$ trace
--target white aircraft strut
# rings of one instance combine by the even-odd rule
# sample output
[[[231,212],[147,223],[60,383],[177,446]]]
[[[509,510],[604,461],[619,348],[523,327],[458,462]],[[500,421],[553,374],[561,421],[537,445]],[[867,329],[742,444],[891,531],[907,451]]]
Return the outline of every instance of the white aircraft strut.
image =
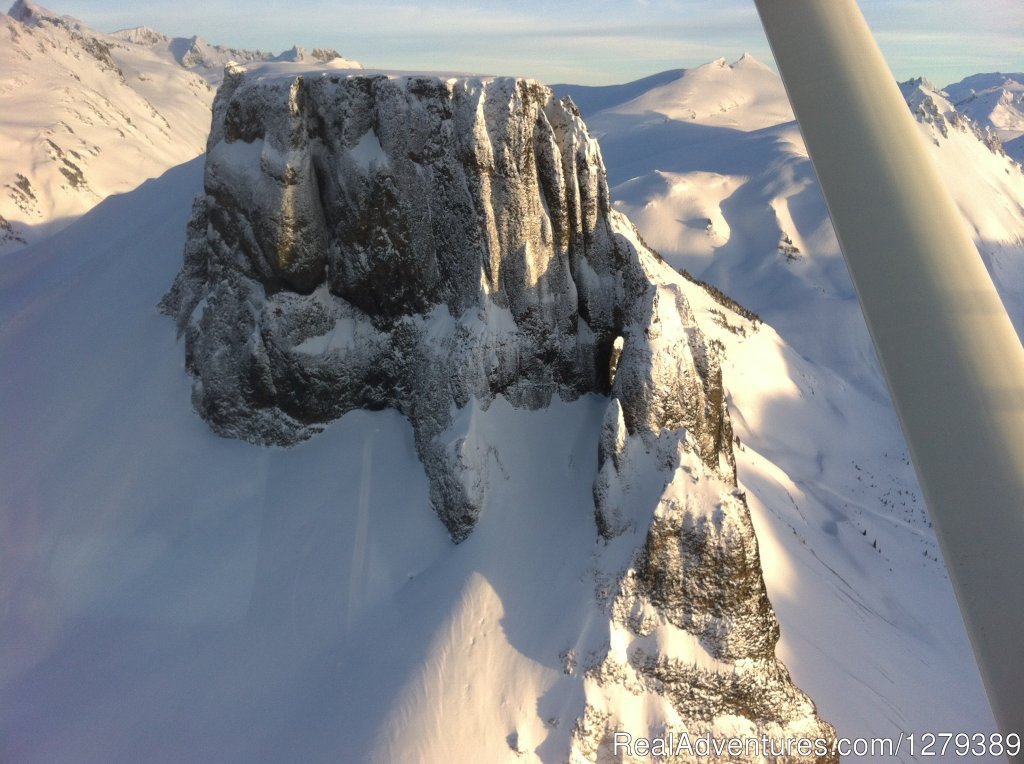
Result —
[[[956,206],[931,161],[915,123],[855,0],[754,0],[801,128],[896,407],[996,720],[1002,732],[1024,734],[1024,350]]]

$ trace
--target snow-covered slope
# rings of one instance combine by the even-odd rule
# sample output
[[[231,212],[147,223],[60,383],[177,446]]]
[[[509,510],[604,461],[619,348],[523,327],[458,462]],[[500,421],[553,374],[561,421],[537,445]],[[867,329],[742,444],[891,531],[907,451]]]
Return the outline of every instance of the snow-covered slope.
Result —
[[[950,104],[944,91],[938,91],[926,81],[914,80],[900,85],[918,121],[940,173],[958,205],[1003,298],[1006,307],[1019,333],[1024,337],[1024,169],[995,138],[996,132],[990,127],[976,122]]]
[[[256,62],[285,61],[312,65],[330,62],[339,68],[362,68],[358,62],[344,58],[335,49],[315,48],[310,51],[297,46],[276,55],[270,52],[254,49],[242,49],[209,43],[197,35],[190,38],[170,37],[148,27],[137,27],[114,32],[111,36],[140,47],[148,49],[188,70],[195,72],[215,86],[222,81],[225,66],[232,61],[241,64]]]
[[[203,79],[147,51],[94,31],[72,18],[58,15],[26,0],[17,0],[7,15],[0,16],[0,35],[4,40],[0,55],[0,252],[13,250],[51,234],[111,194],[121,193],[202,152],[208,130],[213,92]]]
[[[756,323],[656,259],[610,206],[598,149],[573,111],[536,82],[294,72],[284,64],[251,77],[234,72],[219,96],[205,179],[198,160],[104,203],[62,233],[1,264],[0,407],[10,434],[0,445],[0,525],[7,548],[0,623],[0,757],[21,762],[245,761],[589,761],[608,756],[611,730],[830,740],[832,733],[774,656],[778,630],[765,590],[745,497],[735,487],[718,334],[757,331]],[[191,409],[182,353],[199,382],[192,395],[207,419],[240,425],[233,434],[259,439],[263,414],[321,432],[288,449],[217,438]],[[326,270],[287,233],[319,225],[330,240]],[[183,247],[187,261],[167,301],[187,332],[185,344],[155,307],[180,266]],[[474,501],[468,528],[454,523],[439,482]],[[378,351],[405,365],[364,375],[359,356]],[[346,410],[345,395],[405,412]],[[318,216],[307,191],[322,182],[328,206]],[[433,200],[436,228],[424,227],[418,207]],[[420,268],[401,283],[388,276],[398,266]],[[452,199],[482,206],[468,220]],[[352,210],[366,219],[330,228]],[[431,245],[464,234],[460,248]],[[453,546],[431,506],[461,543]]]
[[[1024,77],[1024,73],[1012,73],[1006,74],[997,72],[973,75],[946,87],[945,91],[958,110],[981,125],[993,128],[1007,147],[1007,152],[1019,162],[1024,162]]]
[[[723,58],[693,69],[671,71],[623,86],[590,87],[554,86],[558,90],[568,90],[590,117],[600,116],[593,129],[599,135],[609,126],[625,120],[632,124],[657,124],[670,120],[750,131],[793,119],[792,111],[780,79],[765,65],[749,54],[745,54],[731,65]]]
[[[227,61],[280,60],[306,65],[327,61],[335,68],[357,68],[360,64],[340,57],[335,50],[294,48],[279,55],[212,45],[199,38],[172,38],[144,27],[109,34],[98,33],[70,16],[62,16],[29,0],[17,0],[6,15],[0,16],[0,36],[5,42],[0,51],[0,253],[10,252],[52,234],[111,194],[122,193],[203,151],[209,127],[213,88],[220,80]]]
[[[604,102],[601,111],[584,115],[600,134],[616,208],[630,215],[647,241],[671,263],[713,283],[754,311],[774,330],[722,337],[730,367],[729,396],[740,447],[737,462],[741,486],[747,490],[764,554],[768,588],[780,614],[784,650],[796,679],[809,689],[840,735],[883,735],[953,726],[990,732],[993,724],[890,402],[797,125],[785,121],[743,133],[683,114],[659,123],[642,114],[624,115],[622,104]],[[983,128],[955,110],[949,98],[924,81],[913,81],[903,87],[931,151],[981,249],[1018,329],[1024,326],[1024,174]],[[645,99],[627,84],[630,104]],[[970,454],[961,467],[970,470]]]

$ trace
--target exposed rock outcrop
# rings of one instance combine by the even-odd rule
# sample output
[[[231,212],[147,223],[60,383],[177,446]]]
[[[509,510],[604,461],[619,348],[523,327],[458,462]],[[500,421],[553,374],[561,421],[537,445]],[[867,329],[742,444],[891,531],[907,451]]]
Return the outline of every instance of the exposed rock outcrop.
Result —
[[[948,139],[951,129],[972,135],[997,156],[1008,156],[996,132],[989,126],[983,126],[953,105],[948,98],[948,94],[923,77],[900,83],[899,87],[916,120],[922,124],[931,126],[937,135]]]
[[[467,536],[480,509],[464,481],[459,432],[447,432],[454,412],[474,397],[485,405],[500,393],[517,406],[542,407],[556,394],[567,400],[588,392],[607,393],[609,357],[633,294],[643,290],[633,250],[613,232],[606,183],[598,152],[577,116],[537,84],[524,81],[335,75],[250,81],[240,71],[228,77],[217,98],[207,160],[206,195],[196,206],[182,273],[164,303],[186,333],[187,365],[196,376],[195,406],[220,434],[286,446],[309,436],[353,407],[396,407],[412,421],[438,513],[456,540]]]
[[[836,761],[833,730],[817,718],[813,703],[795,685],[774,652],[780,631],[763,582],[757,543],[744,494],[736,488],[733,440],[720,369],[720,345],[701,334],[680,282],[671,281],[671,270],[655,261],[635,237],[622,233],[632,241],[649,288],[627,314],[634,322],[623,327],[624,341],[599,442],[599,472],[594,488],[597,529],[611,545],[646,527],[645,539],[624,571],[598,583],[598,597],[605,601],[609,618],[609,643],[581,662],[586,706],[573,732],[574,761],[647,761],[622,747],[616,751],[614,733],[622,730],[670,745],[661,761],[765,762]],[[686,742],[697,739],[760,741],[739,754],[694,755]],[[721,303],[731,322],[756,330],[756,323]],[[646,728],[637,733],[625,719],[646,719]],[[806,740],[804,755],[784,741]]]
[[[608,734],[629,719],[624,699],[657,695],[664,709],[635,734],[653,734],[655,723],[677,730],[722,731],[722,719],[753,734],[810,734],[832,741],[833,734],[773,655],[779,631],[765,591],[755,539],[744,498],[737,490],[719,347],[705,338],[694,320],[681,280],[644,247],[629,222],[612,211],[601,156],[571,101],[559,102],[540,84],[524,80],[339,73],[252,76],[239,69],[229,71],[215,101],[203,196],[195,204],[182,271],[162,304],[185,334],[187,367],[195,378],[193,404],[219,434],[284,447],[309,437],[350,409],[394,407],[408,417],[428,476],[434,508],[456,542],[469,536],[486,500],[485,447],[470,436],[459,412],[503,396],[515,407],[534,409],[591,392],[609,396],[594,486],[596,530],[609,546],[647,528],[646,540],[599,598],[609,617],[610,644],[584,661],[586,706],[574,735],[573,757],[584,761],[609,755]],[[659,635],[670,634],[687,647],[683,652],[662,649]]]

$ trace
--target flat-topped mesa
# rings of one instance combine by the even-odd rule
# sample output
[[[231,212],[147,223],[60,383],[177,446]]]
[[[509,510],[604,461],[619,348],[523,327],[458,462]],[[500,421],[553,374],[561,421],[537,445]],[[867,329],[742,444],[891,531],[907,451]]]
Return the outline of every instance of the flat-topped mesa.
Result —
[[[195,407],[218,433],[259,443],[294,445],[353,408],[395,408],[408,417],[428,480],[432,505],[456,542],[469,536],[488,501],[492,476],[500,472],[500,447],[475,429],[473,413],[502,394],[513,407],[537,408],[592,392],[610,396],[593,481],[595,536],[635,543],[632,561],[613,571],[618,593],[602,603],[617,641],[634,645],[626,655],[600,648],[587,663],[586,707],[571,744],[580,752],[598,752],[626,711],[622,686],[664,698],[672,714],[637,723],[644,734],[667,724],[705,731],[717,716],[741,717],[766,735],[805,731],[832,736],[773,655],[778,631],[761,576],[757,547],[744,498],[736,489],[731,431],[721,375],[721,345],[705,339],[686,297],[688,285],[644,246],[628,220],[612,211],[600,152],[570,101],[561,102],[536,82],[512,79],[388,74],[332,70],[300,73],[294,64],[271,64],[248,70],[230,66],[216,100],[206,163],[205,193],[195,204],[181,272],[162,304],[184,332]],[[690,670],[650,649],[651,634],[675,630],[724,671]],[[750,705],[767,690],[778,702]]]
[[[203,196],[196,204],[182,270],[163,304],[186,333],[187,368],[195,375],[194,404],[219,434],[286,446],[308,437],[350,409],[395,407],[409,417],[431,484],[434,506],[456,540],[468,534],[484,500],[467,445],[452,431],[453,413],[475,399],[485,407],[500,393],[515,406],[543,407],[557,394],[566,401],[588,392],[611,393],[610,363],[615,339],[625,337],[617,392],[630,433],[685,427],[707,466],[732,474],[731,440],[716,354],[709,350],[681,294],[667,298],[676,323],[687,323],[664,351],[652,352],[658,301],[627,221],[612,212],[601,154],[571,102],[559,102],[546,87],[527,80],[326,70],[299,74],[288,64],[229,66],[214,105]]]
[[[596,297],[608,289],[601,279],[573,279],[584,258],[601,278],[610,278],[621,263],[608,223],[609,202],[604,170],[597,148],[576,116],[540,85],[522,80],[415,76],[393,77],[384,74],[254,77],[239,72],[228,77],[216,101],[208,151],[206,190],[224,212],[214,219],[214,227],[245,253],[251,275],[272,288],[308,293],[321,284],[374,316],[410,315],[444,303],[456,317],[487,294],[500,306],[510,308],[517,321],[538,309],[567,311],[566,319],[580,306],[586,316],[608,324]],[[242,231],[239,218],[254,222],[251,231]]]
[[[215,102],[205,175],[205,196],[196,203],[182,271],[163,304],[187,333],[187,363],[197,380],[193,397],[198,410],[220,434],[284,445],[303,439],[354,407],[396,407],[412,421],[439,512],[456,539],[468,533],[483,497],[470,498],[451,479],[468,465],[437,438],[452,422],[451,412],[476,399],[486,406],[499,393],[517,406],[544,407],[556,393],[564,399],[610,390],[609,358],[626,319],[627,294],[647,289],[632,248],[614,229],[601,153],[570,102],[564,104],[536,82],[504,78],[454,77],[329,70],[296,74],[294,65],[280,64],[245,69],[230,65]]]

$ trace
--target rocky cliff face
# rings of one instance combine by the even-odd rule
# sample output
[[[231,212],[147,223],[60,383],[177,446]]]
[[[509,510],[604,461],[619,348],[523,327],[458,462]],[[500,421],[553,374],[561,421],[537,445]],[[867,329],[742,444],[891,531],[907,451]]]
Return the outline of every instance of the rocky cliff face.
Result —
[[[438,513],[456,541],[469,534],[481,502],[473,493],[471,455],[450,428],[453,413],[474,397],[485,404],[501,393],[517,406],[542,407],[556,394],[568,400],[588,392],[608,393],[610,350],[624,323],[625,295],[640,290],[634,255],[612,232],[607,189],[596,148],[577,116],[538,85],[521,81],[333,76],[249,80],[241,72],[229,76],[216,101],[206,174],[206,196],[196,206],[184,269],[166,302],[187,334],[188,367],[196,376],[195,405],[219,433],[284,446],[308,437],[353,407],[398,407],[413,423]]]
[[[773,655],[779,631],[761,577],[757,547],[744,498],[736,491],[731,433],[717,346],[700,332],[681,281],[642,245],[628,221],[612,212],[600,152],[573,107],[533,81],[327,72],[294,76],[266,70],[228,72],[216,100],[207,158],[204,196],[196,202],[182,271],[162,304],[184,334],[195,407],[218,433],[263,444],[292,445],[354,408],[397,408],[411,421],[436,512],[456,542],[470,535],[488,492],[479,465],[488,458],[488,445],[471,436],[458,413],[471,403],[486,407],[500,394],[516,407],[534,409],[592,392],[609,397],[594,482],[595,532],[609,549],[647,527],[646,541],[627,555],[629,564],[595,572],[599,600],[609,620],[609,642],[572,664],[584,685],[586,703],[573,736],[573,758],[590,761],[611,754],[611,732],[637,718],[631,707],[654,695],[660,708],[634,735],[678,730],[820,737],[831,742],[833,734]]]
[[[998,156],[1008,156],[996,132],[989,126],[983,126],[953,105],[949,99],[949,95],[924,78],[915,78],[899,84],[902,93],[917,121],[933,128],[935,136],[933,140],[937,141],[939,136],[948,140],[951,130],[972,135],[992,152]]]

